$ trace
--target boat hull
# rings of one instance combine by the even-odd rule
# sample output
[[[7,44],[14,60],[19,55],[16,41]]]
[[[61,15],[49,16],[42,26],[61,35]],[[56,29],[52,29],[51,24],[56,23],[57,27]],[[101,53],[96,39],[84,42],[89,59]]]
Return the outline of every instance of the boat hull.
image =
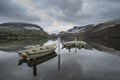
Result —
[[[48,45],[50,46],[42,46],[35,48],[28,49],[21,51],[18,52],[18,53],[20,57],[20,59],[28,60],[33,59],[40,57],[43,57],[52,53],[55,52],[56,46],[52,46]],[[41,50],[40,51],[40,49],[41,49]]]
[[[27,60],[34,59],[34,58],[43,57],[48,55],[56,51],[55,50],[55,49],[47,51],[36,53],[27,55]]]
[[[46,55],[42,57],[37,57],[33,59],[27,60],[20,59],[18,65],[22,65],[23,63],[27,63],[28,66],[31,67],[35,65],[38,65],[47,61],[57,56],[57,55],[54,51],[53,53]]]

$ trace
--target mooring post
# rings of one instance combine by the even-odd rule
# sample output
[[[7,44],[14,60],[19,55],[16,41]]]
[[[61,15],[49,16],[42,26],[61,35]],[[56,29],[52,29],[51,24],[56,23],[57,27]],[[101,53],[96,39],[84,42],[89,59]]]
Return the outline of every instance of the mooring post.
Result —
[[[75,37],[75,53],[77,53],[77,37]]]
[[[58,38],[58,51],[60,51],[60,38]]]
[[[33,76],[37,76],[37,70],[36,63],[36,59],[33,59],[33,64],[34,62],[33,69]]]
[[[71,48],[69,48],[69,52],[71,52]]]
[[[60,54],[58,54],[58,72],[60,69]]]

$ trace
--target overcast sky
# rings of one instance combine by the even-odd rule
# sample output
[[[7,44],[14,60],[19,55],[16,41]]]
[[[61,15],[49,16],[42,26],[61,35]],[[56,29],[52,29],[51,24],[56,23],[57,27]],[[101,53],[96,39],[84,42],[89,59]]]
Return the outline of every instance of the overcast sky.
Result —
[[[64,31],[70,28],[71,28],[76,25],[80,25],[95,24],[101,22],[102,22],[113,19],[118,18],[120,17],[120,0],[0,0],[0,23],[9,22],[27,22],[34,23],[39,25],[46,31],[50,33],[55,32]]]

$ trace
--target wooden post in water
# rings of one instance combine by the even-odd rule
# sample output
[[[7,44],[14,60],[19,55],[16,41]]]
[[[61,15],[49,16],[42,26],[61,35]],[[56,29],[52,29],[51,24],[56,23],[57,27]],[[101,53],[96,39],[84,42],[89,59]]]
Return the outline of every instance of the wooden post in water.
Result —
[[[58,38],[58,51],[60,51],[60,38]]]
[[[77,37],[75,37],[75,53],[77,53]]]
[[[58,54],[58,72],[60,69],[60,54]]]
[[[33,67],[33,76],[37,76],[37,70],[36,63],[36,59],[33,59],[34,64]]]
[[[71,52],[71,48],[69,48],[69,52]]]
[[[60,54],[59,52],[58,55],[58,70],[60,70]],[[60,38],[58,38],[58,51],[60,52]]]

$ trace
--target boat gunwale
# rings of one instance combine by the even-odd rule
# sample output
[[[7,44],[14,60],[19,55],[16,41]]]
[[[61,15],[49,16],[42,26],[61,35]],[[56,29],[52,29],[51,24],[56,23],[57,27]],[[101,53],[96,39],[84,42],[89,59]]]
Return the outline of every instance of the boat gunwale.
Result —
[[[52,45],[38,46],[40,47],[33,48],[29,49],[31,48],[25,49],[27,50],[18,51],[18,53],[21,58],[22,59],[30,57],[28,56],[38,55],[39,55],[39,58],[41,54],[41,57],[45,56],[49,54],[52,52],[55,52],[55,50],[57,47],[57,45],[56,44],[52,44]],[[33,52],[31,53],[26,51],[29,50],[31,51],[37,48],[47,48],[45,47],[50,47],[48,51],[48,49],[45,49],[41,51],[40,50],[37,52]],[[46,54],[42,55],[44,54],[42,53],[48,53]],[[50,50],[50,53],[49,52]],[[26,54],[26,52],[27,52],[27,53]],[[30,54],[29,55],[29,53],[30,53]],[[37,57],[38,56],[36,56],[36,57]]]

